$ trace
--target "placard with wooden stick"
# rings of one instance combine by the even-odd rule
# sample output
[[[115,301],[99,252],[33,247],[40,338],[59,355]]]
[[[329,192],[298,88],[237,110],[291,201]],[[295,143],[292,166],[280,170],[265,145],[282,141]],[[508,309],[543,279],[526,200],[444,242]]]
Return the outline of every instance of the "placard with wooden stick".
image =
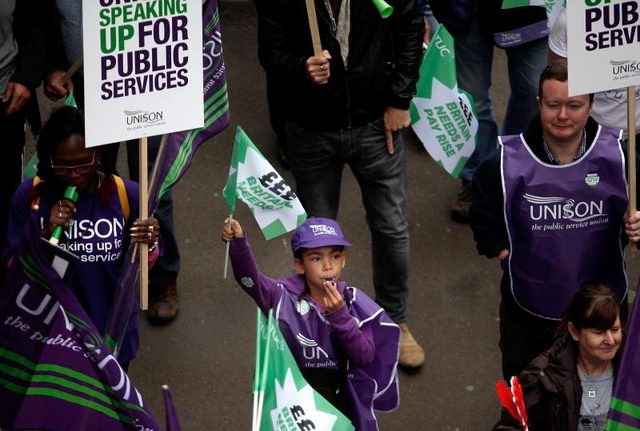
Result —
[[[636,90],[634,86],[627,87],[627,134],[628,138],[627,153],[628,178],[629,190],[628,216],[634,215],[637,209],[636,194],[637,185],[636,184],[636,147],[635,100],[635,92]]]

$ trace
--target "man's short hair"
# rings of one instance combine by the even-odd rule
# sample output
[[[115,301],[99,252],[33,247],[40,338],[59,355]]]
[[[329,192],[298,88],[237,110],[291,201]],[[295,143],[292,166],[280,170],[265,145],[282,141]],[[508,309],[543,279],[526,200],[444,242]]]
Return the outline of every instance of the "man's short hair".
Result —
[[[543,71],[540,76],[538,90],[538,96],[541,101],[543,96],[542,92],[543,86],[544,81],[553,79],[562,82],[566,82],[568,79],[568,68],[566,59],[558,59],[548,64]],[[589,93],[589,103],[592,104],[593,103],[594,95],[593,93]]]

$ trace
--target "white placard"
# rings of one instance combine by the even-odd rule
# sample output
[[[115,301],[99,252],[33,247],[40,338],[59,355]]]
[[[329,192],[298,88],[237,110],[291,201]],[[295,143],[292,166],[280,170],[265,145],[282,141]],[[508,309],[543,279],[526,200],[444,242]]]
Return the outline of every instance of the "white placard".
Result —
[[[88,147],[143,137],[203,127],[202,21],[201,0],[143,0],[134,2],[122,0],[83,0],[83,40],[85,92],[86,142]]]
[[[640,5],[638,0],[567,0],[567,27],[569,82],[569,95],[575,95],[640,85]]]

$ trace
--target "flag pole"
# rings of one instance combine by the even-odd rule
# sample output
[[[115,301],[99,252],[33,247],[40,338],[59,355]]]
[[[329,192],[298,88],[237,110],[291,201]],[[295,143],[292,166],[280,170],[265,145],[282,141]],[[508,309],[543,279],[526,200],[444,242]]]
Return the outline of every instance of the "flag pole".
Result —
[[[636,150],[635,99],[635,86],[629,86],[627,89],[627,140],[627,159],[628,173],[629,195],[628,216],[632,216],[637,211],[636,192],[637,185],[636,182]]]
[[[252,431],[259,431],[258,407],[260,388],[259,383],[261,376],[260,352],[261,340],[261,335],[260,330],[262,319],[261,310],[257,308],[256,337],[256,348],[255,363],[253,395]]]
[[[80,68],[82,66],[83,62],[83,55],[81,54],[64,74],[62,80],[62,85],[66,85],[67,83]]]
[[[140,219],[144,220],[148,218],[148,166],[147,155],[148,144],[147,137],[143,137],[139,139],[139,187],[139,215]],[[148,244],[140,243],[139,249],[140,257],[140,310],[148,310]]]
[[[223,274],[223,278],[226,279],[227,277],[228,267],[229,255],[230,245],[230,241],[227,241],[226,246],[225,257]],[[232,214],[230,214],[228,218],[229,218],[229,221],[228,228],[231,229],[231,225],[233,220],[232,218]]]
[[[317,19],[314,0],[305,0],[308,18],[311,36],[313,46],[314,56],[322,56],[322,49]]]
[[[154,184],[158,175],[159,169],[160,161],[163,156],[168,139],[168,135],[164,134],[161,138],[160,146],[155,159],[152,172],[151,178],[149,182],[150,187]],[[150,188],[149,192],[151,192]]]

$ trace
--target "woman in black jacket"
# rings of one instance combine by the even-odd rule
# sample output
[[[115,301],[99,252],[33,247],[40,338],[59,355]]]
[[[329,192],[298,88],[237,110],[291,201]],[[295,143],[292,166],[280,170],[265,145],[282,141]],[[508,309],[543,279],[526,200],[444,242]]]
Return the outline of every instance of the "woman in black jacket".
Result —
[[[616,359],[622,337],[620,318],[620,306],[609,288],[601,284],[587,284],[576,293],[565,313],[559,331],[560,337],[549,350],[536,357],[520,375],[518,380],[522,384],[530,431],[563,431],[604,430],[614,382]],[[522,430],[522,426],[503,408],[502,417],[493,430]]]

